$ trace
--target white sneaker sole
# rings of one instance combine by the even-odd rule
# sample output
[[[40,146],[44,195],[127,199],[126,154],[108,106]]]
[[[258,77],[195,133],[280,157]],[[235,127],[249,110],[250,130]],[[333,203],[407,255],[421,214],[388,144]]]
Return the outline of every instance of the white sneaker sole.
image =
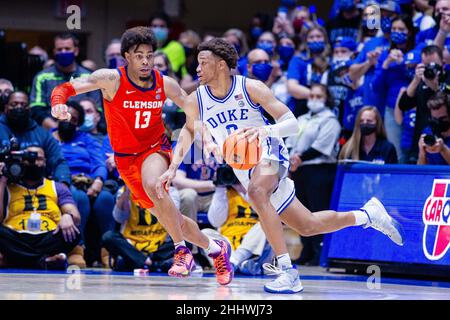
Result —
[[[403,241],[403,229],[400,223],[395,219],[391,216],[389,215],[384,206],[376,197],[372,197],[371,200],[373,202],[381,209],[383,213],[391,224],[396,229],[400,236],[401,240],[401,242],[394,241],[394,239],[390,237],[389,238],[395,243],[400,246],[403,246],[404,242]]]
[[[303,287],[301,283],[300,283],[295,286],[291,288],[273,289],[270,288],[266,286],[264,286],[264,291],[269,293],[282,294],[293,294],[298,293],[303,291]]]

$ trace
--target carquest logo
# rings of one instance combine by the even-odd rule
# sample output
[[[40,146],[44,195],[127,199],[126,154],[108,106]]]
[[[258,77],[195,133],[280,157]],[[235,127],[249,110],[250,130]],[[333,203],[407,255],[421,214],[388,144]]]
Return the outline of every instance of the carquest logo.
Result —
[[[449,189],[450,179],[435,179],[431,195],[426,200],[423,210],[423,220],[425,227],[423,237],[423,250],[426,257],[430,260],[439,260],[444,256],[450,247],[450,187]]]

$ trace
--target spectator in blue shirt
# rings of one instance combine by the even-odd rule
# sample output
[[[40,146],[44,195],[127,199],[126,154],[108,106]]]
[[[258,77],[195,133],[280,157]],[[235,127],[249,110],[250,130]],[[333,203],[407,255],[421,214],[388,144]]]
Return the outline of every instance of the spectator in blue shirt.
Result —
[[[419,146],[419,151],[418,164],[445,165],[450,165],[450,103],[449,98],[444,92],[439,92],[429,100],[427,105],[430,110],[431,116],[430,126],[426,128],[421,136],[418,144]],[[426,138],[427,135],[434,137],[434,143]]]
[[[355,125],[352,136],[343,147],[339,155],[340,160],[349,159],[347,160],[362,161],[366,161],[379,163],[392,164],[398,163],[397,154],[395,148],[387,139],[386,133],[381,116],[377,108],[373,106],[364,106],[359,112],[355,121]]]
[[[347,37],[351,38],[356,39],[358,34],[360,24],[361,16],[359,11],[356,6],[355,0],[338,0],[338,7],[339,13],[337,17],[330,20],[327,26],[330,42],[333,43],[340,37]]]
[[[287,74],[288,80],[287,84],[289,93],[292,97],[288,103],[289,108],[294,112],[294,115],[299,116],[307,112],[306,101],[309,97],[310,93],[309,87],[314,83],[320,83],[325,84],[326,76],[329,66],[329,57],[331,52],[331,48],[326,31],[322,26],[315,25],[306,32],[300,50],[300,55],[293,57],[289,65]]]
[[[373,38],[366,43],[361,51],[356,58],[354,63],[350,69],[350,76],[353,82],[357,82],[360,78],[364,76],[363,84],[364,88],[364,105],[373,105],[379,108],[383,108],[384,97],[379,93],[375,93],[372,89],[371,85],[375,71],[375,67],[382,52],[390,48],[390,34],[392,26],[392,22],[400,13],[400,8],[396,2],[392,1],[387,1],[379,5],[381,13],[380,26],[383,32],[383,36]],[[375,11],[372,16],[369,17],[370,20],[377,19]]]
[[[73,101],[68,103],[70,113],[72,117],[70,121],[60,121],[58,125],[58,129],[53,132],[54,137],[59,140],[64,156],[68,163],[72,176],[72,183],[71,190],[81,215],[81,222],[80,231],[85,240],[86,234],[84,233],[87,220],[92,212],[98,224],[100,231],[100,237],[113,227],[114,222],[112,215],[115,200],[113,195],[109,192],[103,190],[103,183],[107,177],[107,169],[104,160],[100,143],[94,139],[88,134],[79,130],[79,128],[84,122],[84,110],[78,103]]]
[[[407,87],[411,79],[407,74],[405,63],[405,54],[414,48],[414,31],[411,18],[405,15],[402,15],[393,20],[391,35],[391,43],[389,51],[384,51],[381,55],[372,80],[372,87],[375,94],[379,94],[384,97],[379,110],[383,118],[384,115],[384,122],[389,140],[393,143],[400,158],[402,158],[401,139],[401,135],[402,127],[395,122],[394,114],[394,110],[399,93],[402,87]]]

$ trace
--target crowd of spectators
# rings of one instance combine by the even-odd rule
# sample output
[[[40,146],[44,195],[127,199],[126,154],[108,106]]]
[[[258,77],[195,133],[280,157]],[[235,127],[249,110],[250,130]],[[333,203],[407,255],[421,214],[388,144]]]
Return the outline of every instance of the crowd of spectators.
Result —
[[[234,46],[239,56],[238,65],[233,73],[260,80],[270,87],[277,98],[288,106],[298,119],[299,135],[285,140],[290,152],[290,174],[295,183],[298,197],[307,208],[315,212],[329,208],[337,163],[362,161],[377,164],[450,165],[450,100],[448,93],[450,82],[450,0],[335,0],[328,17],[319,17],[315,7],[297,5],[295,0],[282,0],[276,13],[257,13],[249,19],[248,28],[225,30],[222,34],[210,33],[199,34],[189,29],[176,33],[168,16],[163,13],[154,14],[148,22],[159,44],[153,66],[164,75],[176,79],[188,94],[198,87],[197,70],[197,44],[215,37],[222,37]],[[0,215],[0,265],[52,269],[69,265],[102,267],[125,271],[141,268],[163,271],[171,264],[173,244],[165,231],[151,213],[135,204],[118,174],[106,128],[101,91],[77,95],[68,101],[71,121],[57,121],[50,114],[50,96],[54,87],[76,77],[86,77],[98,67],[90,60],[79,61],[79,41],[74,34],[63,33],[54,37],[54,46],[45,50],[35,46],[29,53],[42,56],[42,70],[36,74],[28,92],[16,90],[13,82],[0,77]],[[186,161],[179,169],[169,192],[184,215],[198,220],[201,214],[207,217],[204,232],[228,239],[233,247],[232,262],[237,272],[260,274],[262,264],[273,256],[253,210],[247,202],[247,194],[237,181],[225,184],[217,181],[222,167],[211,158],[206,162]],[[185,114],[173,101],[167,100],[163,109],[166,131],[172,139],[185,122]],[[315,265],[319,263],[322,237],[302,237],[303,249],[297,263]],[[120,53],[120,39],[113,39],[105,46],[104,67],[116,68],[127,64]],[[3,155],[14,149],[23,151],[22,179],[15,178],[12,165]],[[205,254],[194,248],[197,264],[202,268],[209,263]],[[199,145],[194,142],[192,153],[198,152]]]

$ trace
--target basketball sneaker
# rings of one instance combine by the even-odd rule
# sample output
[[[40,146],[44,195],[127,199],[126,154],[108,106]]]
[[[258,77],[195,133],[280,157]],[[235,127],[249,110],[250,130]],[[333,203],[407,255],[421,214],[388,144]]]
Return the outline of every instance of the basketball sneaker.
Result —
[[[377,230],[386,235],[395,243],[400,246],[404,245],[403,244],[403,230],[401,225],[393,218],[388,214],[385,208],[381,202],[377,198],[373,197],[359,210],[361,210],[366,213],[369,219],[368,223],[363,226],[365,228],[371,227],[376,230]]]
[[[182,278],[184,277],[188,277],[193,268],[195,263],[193,256],[191,252],[187,247],[183,246],[179,246],[175,251],[174,257],[174,261],[172,266],[168,272],[169,276]]]
[[[266,270],[265,274],[270,275],[277,275],[276,279],[275,279],[268,283],[264,286],[264,290],[269,293],[290,294],[298,293],[303,291],[303,287],[299,277],[298,271],[293,268],[282,269],[266,262],[262,267]]]
[[[221,252],[215,255],[209,253],[209,256],[213,258],[216,275],[216,278],[219,284],[223,285],[227,285],[232,281],[234,273],[233,267],[229,260],[232,251],[231,247],[229,243],[223,240],[214,240],[221,248]]]

